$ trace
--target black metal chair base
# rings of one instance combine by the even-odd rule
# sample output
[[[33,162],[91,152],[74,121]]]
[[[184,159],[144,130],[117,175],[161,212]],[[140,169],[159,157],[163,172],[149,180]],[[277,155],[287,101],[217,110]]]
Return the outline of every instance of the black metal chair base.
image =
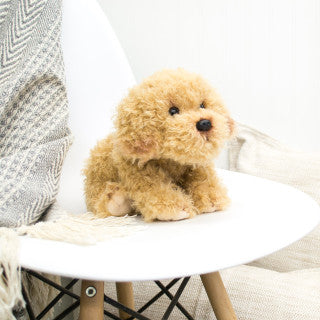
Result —
[[[127,307],[113,299],[105,295],[104,296],[104,302],[116,308],[125,312],[131,316],[126,320],[131,320],[135,319],[142,320],[154,320],[146,317],[142,313],[158,300],[161,296],[165,295],[170,299],[170,303],[161,320],[167,320],[176,306],[188,320],[195,320],[178,301],[190,278],[191,277],[183,278],[174,296],[169,290],[181,279],[178,278],[173,280],[165,286],[159,281],[154,281],[159,288],[161,290],[137,311],[135,311]],[[30,297],[28,297],[24,288],[22,286],[22,291],[26,304],[26,309],[30,320],[42,320],[52,308],[54,308],[58,301],[65,295],[67,295],[75,300],[72,304],[55,317],[53,320],[62,320],[80,305],[80,296],[69,290],[80,280],[78,279],[73,279],[64,287],[61,286],[46,278],[42,275],[31,270],[23,270],[30,275],[57,289],[60,293],[37,315],[35,315],[30,303]],[[119,316],[113,314],[107,310],[104,310],[104,314],[108,319],[121,320]]]

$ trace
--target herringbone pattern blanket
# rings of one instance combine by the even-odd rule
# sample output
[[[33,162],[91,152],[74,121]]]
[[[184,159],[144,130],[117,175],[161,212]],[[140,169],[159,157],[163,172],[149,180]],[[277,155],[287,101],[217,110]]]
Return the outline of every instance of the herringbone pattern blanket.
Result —
[[[0,320],[16,320],[15,314],[25,307],[21,292],[21,279],[18,256],[19,244],[19,235],[69,242],[85,245],[92,244],[115,237],[127,235],[142,229],[140,225],[136,225],[134,217],[111,217],[107,219],[97,219],[93,214],[87,213],[77,215],[65,212],[55,205],[51,206],[58,190],[58,183],[63,160],[71,142],[70,132],[67,126],[68,112],[60,41],[61,21],[61,0],[0,0]],[[41,282],[22,275],[22,282],[31,301],[31,305],[37,316],[53,298],[54,292]],[[45,211],[41,222],[36,223]],[[29,318],[26,313],[20,320]],[[47,317],[52,318],[50,312]],[[18,227],[13,229],[7,227]]]
[[[57,193],[60,172],[63,160],[71,142],[70,132],[67,126],[68,109],[64,79],[63,64],[60,43],[61,19],[61,0],[0,0],[0,226],[14,227],[24,224],[30,224],[38,220],[42,214],[53,202]]]

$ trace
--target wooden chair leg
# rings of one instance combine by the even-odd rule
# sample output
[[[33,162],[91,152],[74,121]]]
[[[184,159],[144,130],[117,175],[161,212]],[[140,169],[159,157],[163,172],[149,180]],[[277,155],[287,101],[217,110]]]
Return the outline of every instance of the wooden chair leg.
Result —
[[[124,305],[129,308],[134,310],[134,300],[133,287],[131,282],[116,282],[116,286],[118,302]],[[119,310],[119,317],[122,319],[126,319],[130,317],[130,315],[123,311]]]
[[[207,294],[212,307],[217,319],[220,320],[235,320],[237,319],[231,303],[228,295],[225,288],[220,275],[219,272],[214,272],[210,273],[201,275],[201,279],[205,288]]]
[[[80,307],[80,311],[79,320],[103,320],[104,316],[104,282],[98,281],[82,280],[81,288]]]

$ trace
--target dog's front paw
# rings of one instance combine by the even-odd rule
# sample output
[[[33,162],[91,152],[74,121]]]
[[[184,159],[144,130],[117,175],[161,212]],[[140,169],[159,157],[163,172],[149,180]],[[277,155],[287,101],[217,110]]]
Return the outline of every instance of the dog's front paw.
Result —
[[[215,211],[219,211],[224,210],[230,205],[230,199],[227,194],[217,194],[219,195],[215,195],[214,199],[211,200],[213,200],[212,203],[215,208]]]
[[[132,201],[124,193],[120,191],[116,191],[111,197],[107,204],[107,208],[111,215],[116,216],[123,216],[130,213],[132,210]]]
[[[201,207],[200,209],[199,207],[199,213],[212,213],[218,210],[213,203],[210,205]]]
[[[230,201],[229,197],[225,194],[221,194],[211,193],[213,194],[202,195],[201,197],[197,197],[196,201],[194,201],[195,206],[197,209],[199,213],[211,213],[216,211],[220,211],[226,209],[230,203]]]
[[[175,214],[167,215],[165,214],[161,215],[161,214],[156,217],[157,220],[166,221],[174,221],[186,219],[190,217],[190,215],[187,211],[181,210],[182,211],[177,211],[177,213]]]
[[[130,198],[128,198],[127,194],[118,188],[114,188],[114,190],[107,192],[102,193],[99,198],[95,205],[95,211],[98,216],[102,218],[109,216],[123,216],[131,213],[133,209],[132,208],[132,202]]]
[[[141,212],[144,217],[145,221],[152,221],[156,220],[165,221],[176,221],[190,218],[196,215],[196,210],[191,205],[189,206],[174,207],[166,206],[155,206],[146,212],[146,211]]]

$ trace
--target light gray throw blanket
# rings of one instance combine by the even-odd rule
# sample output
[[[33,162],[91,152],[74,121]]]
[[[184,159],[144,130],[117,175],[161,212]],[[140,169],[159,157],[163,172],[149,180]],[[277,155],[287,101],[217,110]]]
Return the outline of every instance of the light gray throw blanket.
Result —
[[[0,227],[15,227],[36,222],[48,207],[53,203],[58,190],[58,184],[63,160],[71,142],[70,132],[67,126],[68,113],[62,56],[60,45],[61,23],[61,0],[0,0]],[[0,319],[5,320],[12,319],[20,313],[24,305],[21,294],[20,273],[17,269],[18,238],[13,231],[3,228],[0,231]],[[54,294],[49,287],[45,287],[33,279],[24,278],[25,288],[33,298],[35,307],[42,307]],[[33,288],[37,288],[36,292],[31,292]]]
[[[28,277],[25,273],[20,274],[18,257],[19,243],[19,235],[75,243],[81,245],[88,245],[111,238],[128,235],[144,228],[134,217],[110,217],[106,219],[97,219],[91,212],[77,215],[66,212],[52,204],[58,191],[58,183],[64,157],[71,143],[70,131],[67,126],[68,113],[62,56],[60,45],[61,21],[61,0],[0,0],[0,320],[14,320],[20,312],[20,319],[28,319],[27,314],[21,315],[25,305],[21,292],[21,278],[34,311],[37,316],[55,295],[56,291],[36,279]],[[46,275],[55,282],[59,282],[59,277]],[[52,319],[52,312],[47,316]]]
[[[70,132],[67,126],[68,113],[63,64],[60,42],[61,26],[61,0],[0,0],[0,226],[13,227],[33,223],[39,219],[44,211],[53,203],[58,190],[58,184],[63,160],[71,142]]]

